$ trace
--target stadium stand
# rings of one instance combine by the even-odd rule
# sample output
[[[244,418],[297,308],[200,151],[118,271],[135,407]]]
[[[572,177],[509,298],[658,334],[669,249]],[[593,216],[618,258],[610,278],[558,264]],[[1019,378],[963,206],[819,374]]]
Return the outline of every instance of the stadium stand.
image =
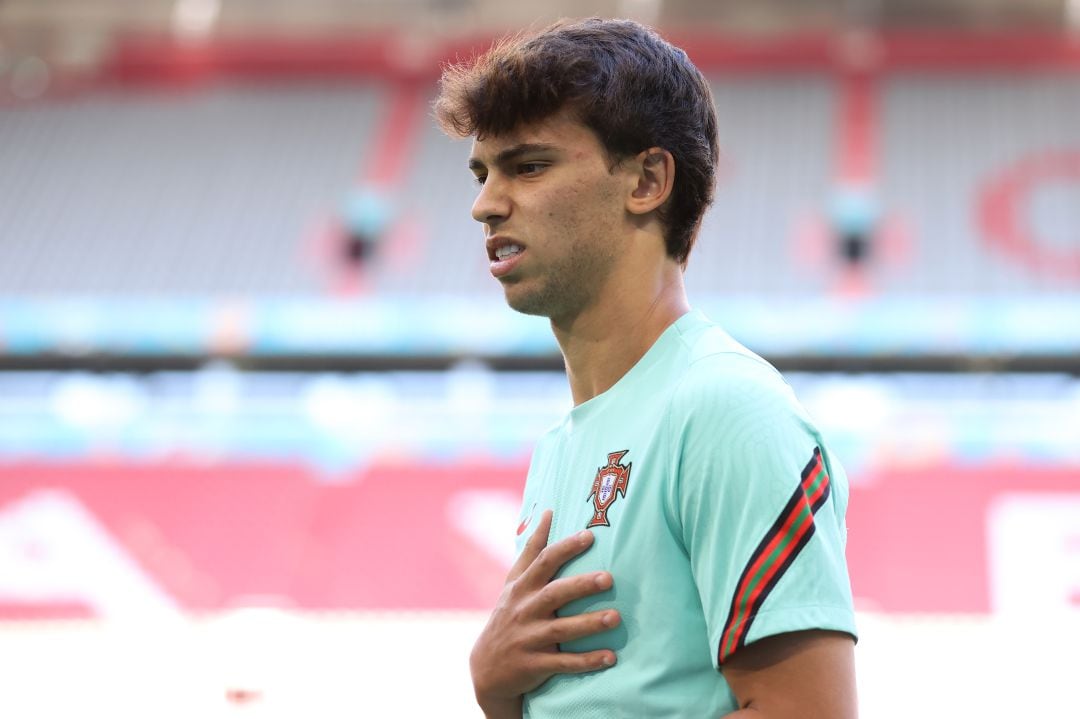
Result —
[[[216,296],[222,294],[319,293],[326,283],[305,241],[320,220],[333,213],[355,176],[384,94],[378,87],[335,86],[223,87],[195,93],[110,93],[74,101],[5,111],[0,126],[0,143],[6,148],[0,174],[4,210],[0,219],[0,286],[7,295],[172,296]]]
[[[1080,223],[1080,198],[1075,177],[1048,177],[1042,187],[1034,187],[1017,210],[1031,229],[1031,244],[1012,255],[995,246],[979,222],[980,197],[997,178],[1022,162],[1050,154],[1076,154],[1080,141],[1075,118],[1080,117],[1080,78],[1075,73],[1051,72],[1034,74],[956,75],[895,75],[883,87],[882,139],[883,147],[882,190],[895,210],[909,218],[917,241],[911,266],[904,273],[881,278],[884,292],[975,293],[986,295],[1025,295],[1075,291],[1079,275],[1065,267],[1033,267],[1024,256],[1038,255],[1040,246],[1068,251],[1076,262]]]
[[[772,78],[732,78],[713,80],[713,90],[719,118],[722,153],[721,170],[715,204],[707,217],[687,271],[687,285],[690,292],[729,294],[760,292],[780,296],[820,294],[825,288],[827,275],[806,273],[792,252],[792,238],[798,218],[812,214],[826,202],[832,173],[831,163],[834,147],[832,127],[834,84],[830,79],[811,74],[795,73]]]
[[[332,290],[325,265],[341,258],[312,241],[320,226],[335,216],[345,192],[375,150],[387,89],[370,85],[285,84],[271,87],[227,86],[183,94],[111,93],[70,102],[4,111],[0,139],[9,150],[0,171],[5,206],[0,221],[0,285],[8,295],[280,295],[318,295]],[[904,295],[926,292],[991,296],[1056,292],[1075,286],[1073,276],[1038,270],[992,246],[978,222],[978,199],[999,174],[1034,155],[1075,150],[1080,83],[1069,73],[1030,73],[1007,77],[970,74],[890,76],[881,83],[880,190],[910,233],[907,263],[875,268],[873,293]],[[692,292],[715,294],[819,295],[830,290],[828,271],[808,272],[798,246],[801,221],[824,221],[837,155],[835,128],[836,84],[825,76],[804,74],[714,80],[724,148],[723,169],[715,206],[708,216],[687,277]],[[399,187],[391,187],[397,218],[384,253],[372,260],[370,288],[381,294],[493,296],[498,291],[486,274],[476,228],[467,211],[474,189],[463,166],[468,144],[448,142],[429,121],[423,121],[403,163]],[[1071,187],[1046,187],[1060,199],[1031,198],[1022,211],[1040,243],[1070,248],[1067,228],[1080,226],[1080,206]],[[829,242],[817,252],[826,269],[840,265],[838,251]]]

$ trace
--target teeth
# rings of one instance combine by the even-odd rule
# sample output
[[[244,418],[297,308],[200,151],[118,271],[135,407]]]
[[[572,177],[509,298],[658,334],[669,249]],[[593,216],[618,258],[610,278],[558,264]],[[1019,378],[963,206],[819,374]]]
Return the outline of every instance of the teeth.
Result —
[[[515,244],[510,244],[498,248],[495,253],[497,259],[505,259],[505,258],[518,253],[522,251],[522,247]]]

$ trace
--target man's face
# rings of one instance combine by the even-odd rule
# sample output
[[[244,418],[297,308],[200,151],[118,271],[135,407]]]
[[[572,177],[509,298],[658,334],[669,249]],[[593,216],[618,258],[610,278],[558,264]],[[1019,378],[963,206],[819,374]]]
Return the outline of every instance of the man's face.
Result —
[[[592,302],[599,293],[619,253],[628,220],[624,200],[632,178],[620,165],[611,170],[611,161],[593,131],[562,112],[546,120],[474,142],[470,167],[482,186],[472,209],[473,217],[484,225],[491,273],[502,283],[508,304],[519,312],[546,316],[556,320],[572,318]]]

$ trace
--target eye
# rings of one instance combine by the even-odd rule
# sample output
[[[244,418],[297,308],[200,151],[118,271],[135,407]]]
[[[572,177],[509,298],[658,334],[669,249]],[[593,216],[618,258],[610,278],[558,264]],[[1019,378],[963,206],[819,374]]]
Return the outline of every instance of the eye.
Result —
[[[485,184],[486,179],[486,175],[475,175],[474,180],[476,184],[481,186]]]
[[[538,162],[525,162],[518,165],[518,173],[524,175],[534,175],[539,173],[546,169],[547,165],[546,163]]]

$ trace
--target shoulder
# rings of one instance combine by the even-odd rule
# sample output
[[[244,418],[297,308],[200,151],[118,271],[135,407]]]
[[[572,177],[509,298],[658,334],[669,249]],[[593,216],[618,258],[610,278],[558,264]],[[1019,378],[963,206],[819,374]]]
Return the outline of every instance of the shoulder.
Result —
[[[814,423],[783,376],[769,363],[731,338],[718,327],[711,325],[690,338],[686,346],[686,360],[668,406],[667,425],[673,449],[682,453],[725,453],[733,462],[738,456],[759,457],[760,453],[775,454],[779,447],[790,446],[793,456],[805,457],[820,440]]]
[[[680,336],[690,378],[713,382],[731,380],[737,382],[741,380],[784,382],[780,374],[771,364],[736,340],[719,325],[700,316],[680,327]]]
[[[686,338],[686,364],[672,397],[671,410],[674,415],[698,414],[703,412],[716,415],[721,418],[751,410],[793,411],[799,408],[791,387],[784,378],[770,363],[740,344],[716,325],[709,325]]]

